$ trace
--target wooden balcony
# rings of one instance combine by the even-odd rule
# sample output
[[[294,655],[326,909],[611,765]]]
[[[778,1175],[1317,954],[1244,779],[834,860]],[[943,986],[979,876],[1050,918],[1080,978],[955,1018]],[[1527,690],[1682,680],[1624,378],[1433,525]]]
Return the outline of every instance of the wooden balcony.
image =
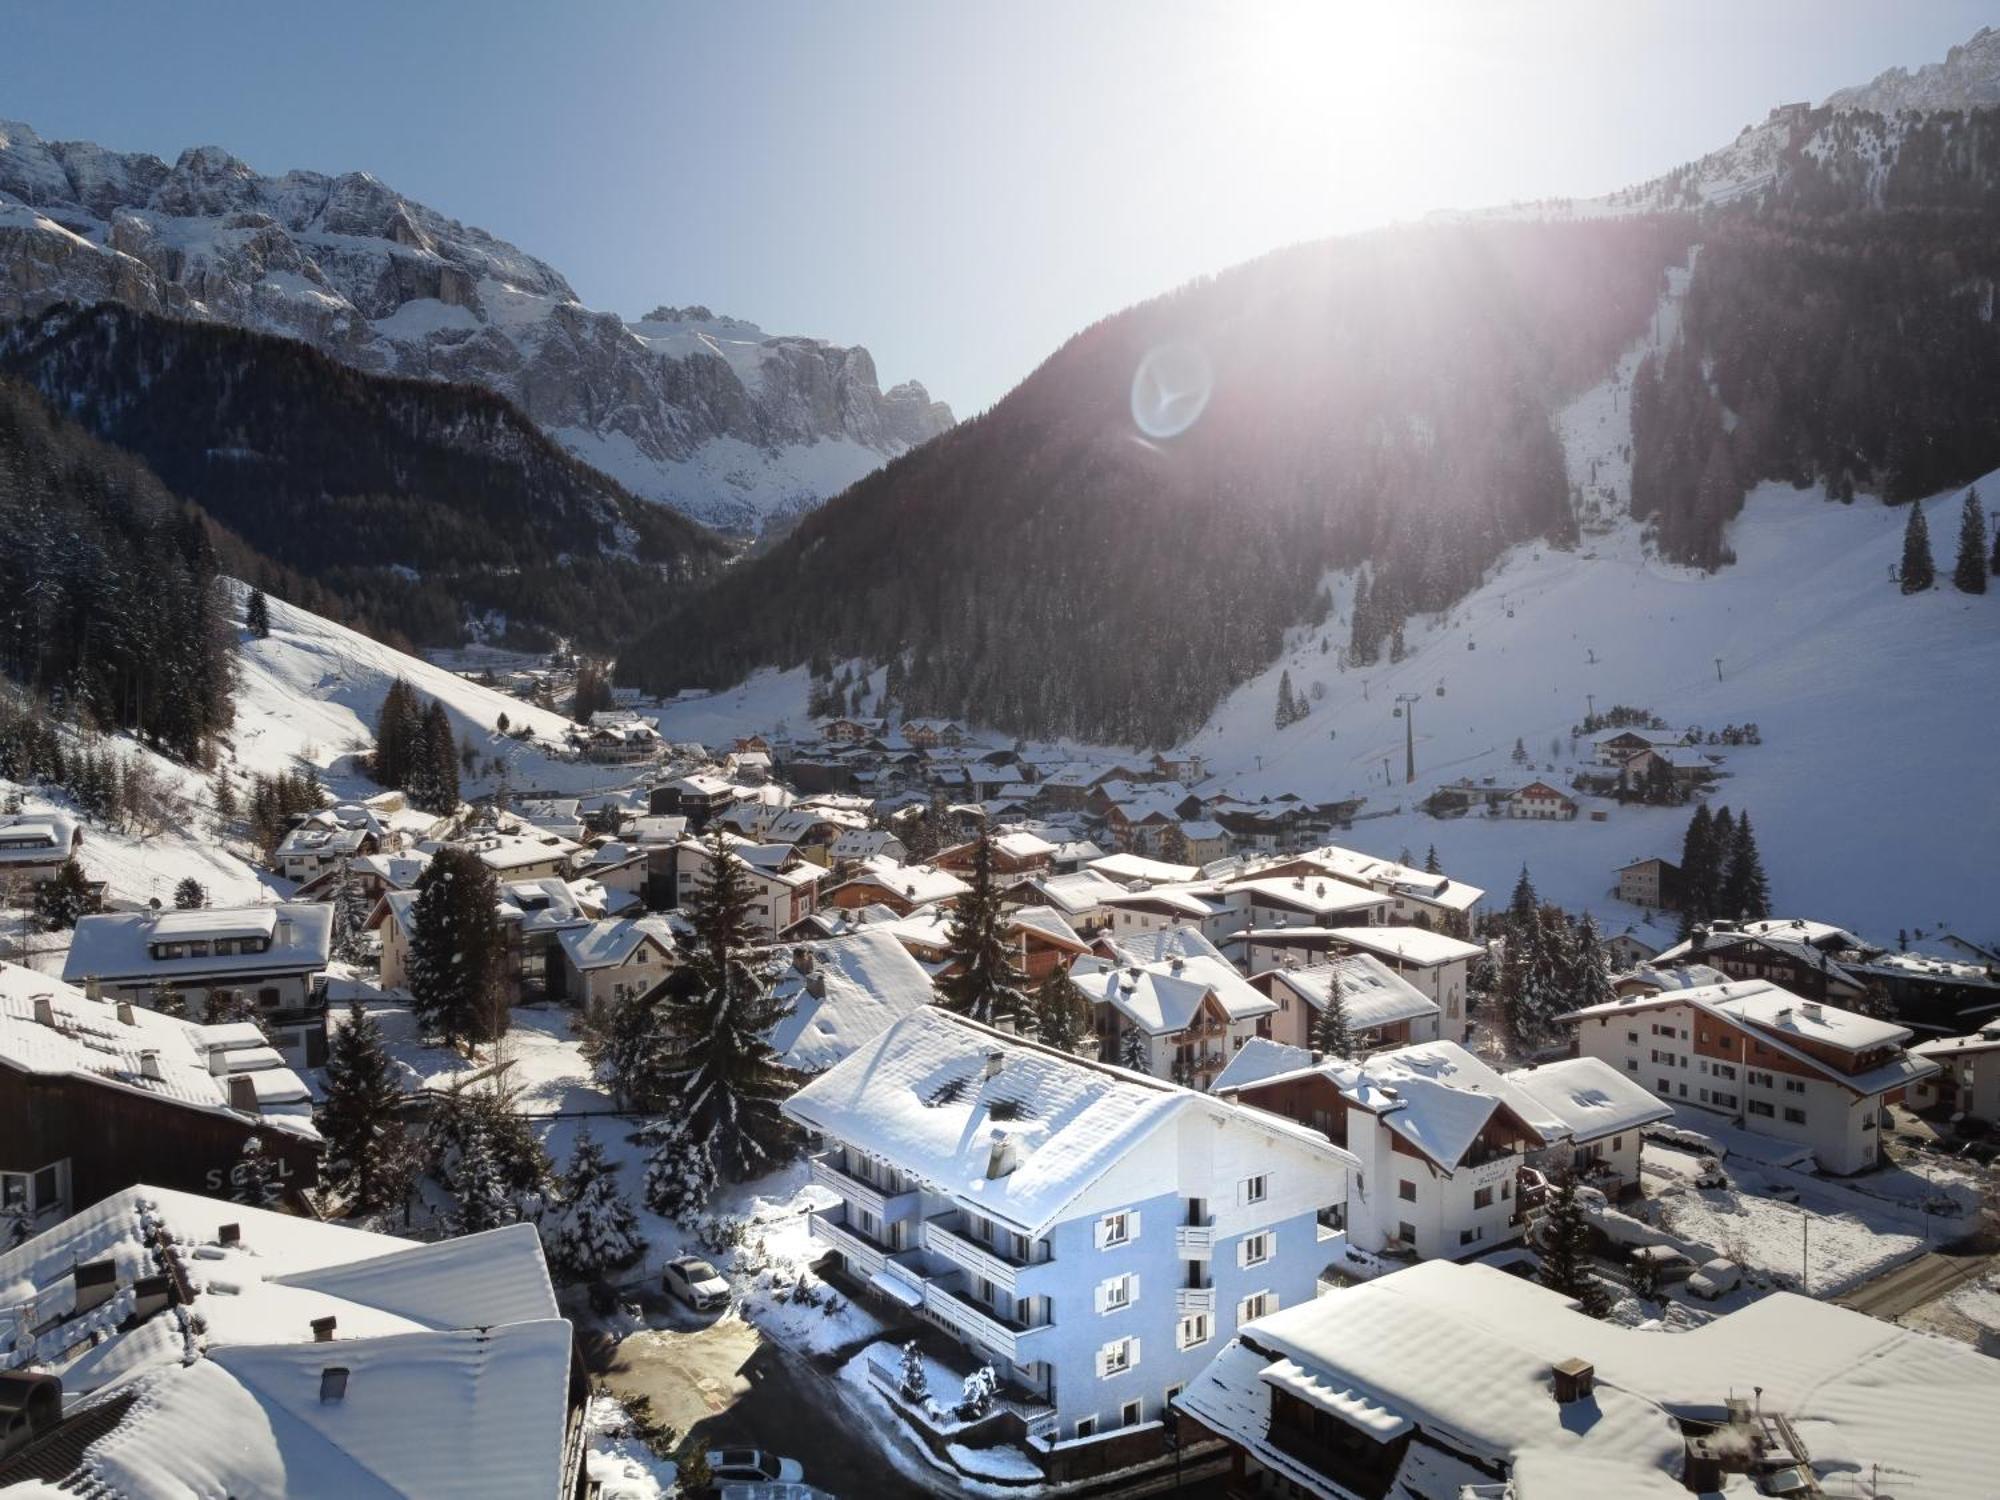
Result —
[[[932,1217],[924,1224],[924,1246],[976,1276],[984,1277],[1011,1294],[1021,1292],[1023,1279],[1035,1279],[1030,1275],[1037,1267],[1053,1264],[1044,1253],[1043,1259],[1024,1261],[995,1247],[973,1239],[965,1233],[963,1217],[956,1212]]]
[[[811,1179],[839,1195],[845,1202],[874,1213],[885,1225],[906,1217],[918,1207],[922,1195],[914,1190],[892,1193],[851,1174],[844,1169],[841,1152],[832,1151],[811,1158],[810,1171]]]

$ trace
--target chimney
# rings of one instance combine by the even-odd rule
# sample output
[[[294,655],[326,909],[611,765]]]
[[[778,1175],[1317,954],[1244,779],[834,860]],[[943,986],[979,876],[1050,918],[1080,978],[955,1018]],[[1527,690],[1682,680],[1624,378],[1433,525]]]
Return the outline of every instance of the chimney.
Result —
[[[312,1319],[310,1325],[314,1342],[330,1342],[334,1340],[337,1318],[331,1315]]]
[[[1570,1358],[1555,1364],[1552,1368],[1554,1398],[1560,1406],[1591,1398],[1594,1387],[1594,1366],[1588,1361],[1578,1358]]]
[[[1792,1006],[1784,1006],[1777,1011],[1774,1018],[1777,1024],[1784,1025],[1792,1021],[1794,1012]]]
[[[133,1324],[142,1322],[168,1307],[173,1300],[170,1277],[162,1273],[140,1278],[133,1282],[134,1305],[128,1321]]]
[[[1814,1022],[1821,1022],[1823,1013],[1820,1002],[1813,1000],[1807,1000],[1801,1003],[1800,1011],[1806,1020]]]
[[[122,999],[117,1002],[116,1012],[119,1023],[126,1026],[135,1026],[136,1022],[132,1003],[127,999]]]
[[[53,1007],[53,995],[41,992],[33,997],[34,1020],[39,1025],[54,1028],[56,1024]]]
[[[1011,1173],[1017,1164],[1014,1142],[1004,1130],[996,1129],[992,1131],[986,1175],[988,1179],[998,1179]]]
[[[989,1080],[999,1075],[1004,1065],[1004,1052],[997,1049],[987,1052],[985,1059],[983,1073],[983,1077]]]
[[[161,1081],[163,1077],[157,1049],[147,1048],[139,1052],[139,1072],[143,1078],[153,1081]]]
[[[73,1283],[73,1302],[71,1318],[80,1316],[110,1300],[117,1290],[115,1261],[108,1259],[76,1265],[72,1273]]]
[[[85,991],[86,997],[93,1001],[99,1001],[103,998],[101,980],[96,974],[88,974],[85,979]]]
[[[230,1108],[247,1113],[256,1114],[261,1113],[254,1080],[246,1074],[232,1074],[228,1079]]]
[[[217,1231],[217,1243],[223,1246],[234,1246],[241,1243],[241,1228],[240,1223],[232,1223],[221,1224]]]
[[[825,973],[815,971],[808,973],[805,979],[805,988],[807,993],[814,998],[824,998],[826,988]]]
[[[814,957],[811,949],[803,946],[793,948],[792,958],[793,966],[801,975],[811,975],[814,967]]]
[[[320,1400],[322,1404],[342,1402],[346,1393],[349,1373],[348,1367],[328,1366],[321,1369]]]
[[[222,1046],[216,1045],[209,1048],[207,1054],[207,1066],[211,1075],[219,1077],[227,1075],[230,1071],[229,1050]]]

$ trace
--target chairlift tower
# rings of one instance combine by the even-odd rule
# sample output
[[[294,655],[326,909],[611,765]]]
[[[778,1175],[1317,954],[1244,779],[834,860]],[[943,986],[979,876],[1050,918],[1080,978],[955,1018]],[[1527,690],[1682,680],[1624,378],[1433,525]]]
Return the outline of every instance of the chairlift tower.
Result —
[[[1406,784],[1414,782],[1414,705],[1422,696],[1414,693],[1399,693],[1396,700],[1395,716],[1404,718],[1406,730]]]

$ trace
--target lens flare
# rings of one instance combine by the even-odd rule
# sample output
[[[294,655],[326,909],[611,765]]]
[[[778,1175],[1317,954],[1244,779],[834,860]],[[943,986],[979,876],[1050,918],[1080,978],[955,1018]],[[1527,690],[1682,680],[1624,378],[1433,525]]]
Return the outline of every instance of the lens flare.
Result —
[[[1205,409],[1213,389],[1212,369],[1204,352],[1194,344],[1178,341],[1156,346],[1143,357],[1135,371],[1131,393],[1131,410],[1134,423],[1146,437],[1165,441],[1179,436],[1194,426]]]

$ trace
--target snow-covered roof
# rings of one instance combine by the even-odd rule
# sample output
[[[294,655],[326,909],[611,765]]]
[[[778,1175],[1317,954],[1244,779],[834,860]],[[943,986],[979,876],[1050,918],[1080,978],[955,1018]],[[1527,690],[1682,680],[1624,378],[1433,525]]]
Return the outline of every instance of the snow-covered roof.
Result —
[[[794,964],[777,979],[773,993],[791,1008],[766,1037],[784,1065],[803,1072],[824,1072],[908,1013],[929,1004],[934,993],[929,975],[894,934],[872,927],[821,942],[798,945],[811,961],[811,976]]]
[[[72,847],[78,831],[78,821],[57,809],[0,817],[0,865],[45,863],[55,854],[67,854]]]
[[[1232,965],[1220,957],[1175,954],[1152,962],[1110,961],[1091,955],[1075,961],[1070,976],[1089,999],[1111,1004],[1128,1021],[1154,1037],[1181,1031],[1193,1022],[1203,999],[1211,994],[1231,1022],[1276,1012],[1279,1004],[1250,985]]]
[[[868,861],[868,866],[842,884],[860,884],[878,887],[891,892],[913,906],[921,906],[955,899],[970,889],[968,884],[952,873],[921,864],[899,864],[883,855]]]
[[[242,1044],[236,1027],[211,1027],[163,1015],[142,1005],[128,1005],[129,1023],[112,1000],[92,1000],[79,989],[17,965],[0,963],[0,1065],[35,1074],[78,1077],[100,1085],[132,1090],[212,1113],[227,1114],[310,1140],[320,1139],[312,1118],[310,1090],[297,1074]],[[258,1111],[234,1110],[230,1103],[231,1077],[250,1076],[257,1095]],[[39,1001],[45,1000],[49,1023],[37,1019]]]
[[[350,870],[357,874],[368,874],[380,879],[388,887],[394,889],[412,889],[432,860],[432,855],[418,850],[391,854],[380,853],[359,856],[350,862]]]
[[[507,1492],[556,1494],[562,1482],[571,1354],[570,1328],[557,1309],[535,1228],[524,1224],[430,1245],[157,1188],[137,1187],[115,1195],[0,1258],[0,1324],[24,1306],[43,1332],[35,1347],[63,1375],[70,1416],[134,1396],[109,1429],[71,1460],[86,1491],[150,1500],[194,1494],[472,1497]],[[160,1269],[155,1244],[163,1234],[173,1245],[194,1293],[192,1335],[172,1309],[123,1327],[134,1310],[132,1282]],[[102,1306],[72,1318],[73,1264],[112,1260],[119,1290]],[[339,1399],[321,1400],[322,1371],[333,1365],[348,1371]],[[315,1342],[313,1321],[333,1318],[333,1340]],[[224,1224],[239,1226],[238,1243],[219,1243]]]
[[[1101,952],[1106,949],[1121,962],[1143,965],[1168,962],[1175,958],[1205,958],[1226,963],[1223,952],[1198,928],[1177,924],[1173,926],[1143,932],[1107,933],[1098,939]]]
[[[1329,961],[1295,969],[1272,970],[1270,976],[1319,1012],[1325,1009],[1333,992],[1339,991],[1349,1027],[1360,1032],[1439,1015],[1439,1005],[1370,954],[1343,955]]]
[[[1037,934],[1057,945],[1081,952],[1088,947],[1061,912],[1048,905],[1027,905],[1005,912],[1001,919],[1007,931]]]
[[[1266,1465],[1327,1495],[1326,1481],[1269,1441],[1266,1370],[1298,1371],[1350,1406],[1334,1414],[1379,1441],[1399,1419],[1419,1430],[1389,1488],[1429,1500],[1456,1500],[1455,1453],[1501,1467],[1521,1500],[1667,1499],[1687,1494],[1679,1479],[1686,1446],[1678,1420],[1723,1421],[1728,1398],[1757,1392],[1755,1411],[1788,1418],[1822,1481],[1875,1472],[1896,1476],[1897,1489],[1945,1500],[1981,1500],[1992,1493],[1989,1414],[2000,1407],[2000,1365],[1963,1345],[1783,1291],[1690,1330],[1634,1328],[1587,1317],[1559,1293],[1489,1266],[1432,1260],[1247,1323],[1179,1400],[1204,1424],[1243,1443]],[[1594,1367],[1594,1391],[1582,1402],[1560,1405],[1551,1394],[1552,1366],[1578,1358]]]
[[[602,919],[585,926],[567,927],[557,934],[570,963],[581,972],[613,967],[626,963],[643,943],[656,942],[670,955],[676,950],[671,927],[661,917]]]
[[[581,847],[575,842],[552,832],[538,829],[528,833],[485,833],[461,842],[459,846],[472,853],[497,874],[552,860],[565,860]]]
[[[92,914],[78,919],[62,976],[72,984],[93,976],[110,982],[138,978],[162,980],[220,974],[305,972],[323,968],[329,958],[333,910],[325,903],[284,903],[273,906]],[[269,938],[268,950],[155,960],[149,948],[155,943],[213,942],[222,939]]]
[[[1914,1033],[1899,1024],[1804,999],[1770,982],[1751,979],[1654,994],[1630,995],[1567,1013],[1557,1019],[1570,1023],[1672,1005],[1689,1004],[1715,1017],[1753,1029],[1759,1040],[1825,1077],[1867,1096],[1934,1073],[1937,1065],[1900,1048]],[[1888,1060],[1863,1072],[1849,1073],[1793,1042],[1803,1041],[1858,1054],[1884,1048],[1895,1048]]]
[[[1171,885],[1194,881],[1200,874],[1198,867],[1152,859],[1132,853],[1114,853],[1087,861],[1086,867],[1113,881],[1130,888],[1136,885]]]
[[[1994,1022],[1971,1034],[1931,1039],[1919,1043],[1909,1049],[1913,1054],[1940,1061],[1964,1054],[2000,1050],[2000,1022]]]
[[[1280,877],[1251,877],[1228,880],[1226,888],[1232,897],[1241,896],[1257,904],[1281,906],[1307,913],[1317,918],[1388,908],[1392,899],[1384,894],[1334,878]]]
[[[1034,889],[1047,903],[1072,916],[1079,916],[1097,909],[1107,899],[1124,893],[1125,888],[1094,870],[1079,870],[1070,873],[1040,877],[1032,883]]]
[[[1580,1056],[1513,1070],[1504,1075],[1507,1081],[1534,1099],[1546,1112],[1562,1122],[1571,1138],[1582,1144],[1634,1130],[1646,1124],[1671,1117],[1673,1109],[1624,1072],[1595,1057]]]
[[[1156,886],[1106,895],[1101,902],[1104,907],[1142,909],[1159,908],[1179,917],[1199,921],[1225,913],[1229,908],[1210,885],[1190,883]]]
[[[288,831],[275,850],[275,857],[281,860],[290,856],[315,855],[351,855],[357,853],[365,840],[376,836],[376,831],[367,827],[330,826],[309,820]]]
[[[1312,1054],[1308,1049],[1253,1035],[1232,1056],[1223,1070],[1210,1084],[1210,1091],[1217,1093],[1263,1081],[1268,1078],[1305,1071],[1312,1066]]]
[[[1485,893],[1483,889],[1449,877],[1332,844],[1319,846],[1299,857],[1340,878],[1378,890],[1391,891],[1447,910],[1468,911]],[[1283,857],[1274,863],[1291,863],[1290,859]]]
[[[901,842],[895,834],[886,830],[863,827],[850,827],[843,830],[835,839],[830,847],[830,856],[837,860],[861,860],[884,855],[892,843],[901,848]]]
[[[1430,967],[1458,961],[1470,961],[1485,951],[1481,946],[1428,929],[1411,926],[1380,925],[1376,926],[1336,926],[1328,931],[1341,941],[1364,951],[1389,957],[1417,967]]]
[[[1128,1158],[1162,1127],[1189,1112],[1292,1142],[1336,1163],[1352,1160],[1319,1135],[1266,1113],[1240,1109],[1178,1087],[1057,1052],[928,1006],[914,1011],[794,1095],[784,1108],[806,1126],[909,1171],[935,1189],[1031,1237],[1045,1232],[1071,1203],[1115,1164]],[[1144,1156],[1149,1174],[1169,1192],[1178,1167],[1178,1151]],[[989,1176],[996,1136],[1011,1142],[1015,1165],[1002,1176]]]

